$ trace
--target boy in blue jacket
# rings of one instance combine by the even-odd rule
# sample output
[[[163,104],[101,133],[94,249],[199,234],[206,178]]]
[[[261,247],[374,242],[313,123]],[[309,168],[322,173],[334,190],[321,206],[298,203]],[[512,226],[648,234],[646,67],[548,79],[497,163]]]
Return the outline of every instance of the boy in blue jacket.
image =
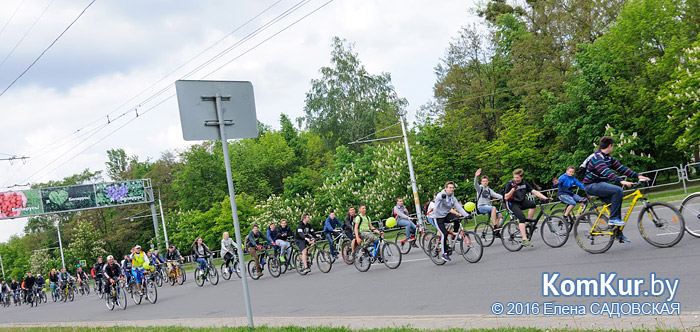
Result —
[[[558,179],[558,196],[561,201],[568,205],[564,213],[564,218],[568,219],[570,213],[573,209],[576,204],[581,202],[585,199],[575,194],[572,190],[574,186],[578,186],[579,188],[584,189],[584,185],[578,180],[574,177],[575,171],[575,166],[569,166],[564,174],[561,175]]]

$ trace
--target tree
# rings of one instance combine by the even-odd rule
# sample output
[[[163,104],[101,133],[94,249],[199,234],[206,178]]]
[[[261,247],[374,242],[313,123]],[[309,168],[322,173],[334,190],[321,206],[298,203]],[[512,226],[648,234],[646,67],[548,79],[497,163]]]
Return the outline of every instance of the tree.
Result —
[[[104,248],[105,247],[105,243],[101,236],[90,223],[84,220],[80,220],[77,224],[75,230],[71,243],[68,245],[67,256],[68,256],[67,261],[72,262],[82,259],[92,262],[92,261],[96,261],[97,257],[103,256],[107,253]]]
[[[407,100],[398,98],[391,83],[391,74],[370,75],[358,59],[358,54],[353,52],[353,44],[349,44],[344,40],[334,36],[331,55],[331,67],[322,67],[320,70],[322,77],[311,81],[312,88],[306,93],[305,118],[306,126],[313,132],[319,135],[330,150],[354,140],[367,136],[374,138],[373,132],[398,122],[398,111],[407,104]],[[398,129],[394,127],[394,131],[386,131],[384,135],[396,134]]]

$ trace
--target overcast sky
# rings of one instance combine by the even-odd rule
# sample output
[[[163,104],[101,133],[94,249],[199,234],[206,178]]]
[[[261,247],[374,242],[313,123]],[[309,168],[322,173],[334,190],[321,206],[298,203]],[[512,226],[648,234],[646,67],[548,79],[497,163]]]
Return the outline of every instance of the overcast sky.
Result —
[[[329,65],[332,37],[338,36],[354,43],[361,62],[371,74],[390,72],[398,94],[409,101],[409,116],[430,99],[435,78],[434,68],[461,27],[479,21],[472,13],[475,1],[351,0],[335,0],[287,29],[291,24],[325,4],[327,0],[184,1],[180,0],[97,0],[45,55],[0,98],[0,116],[3,134],[0,138],[0,159],[14,155],[31,157],[25,163],[0,161],[0,191],[14,185],[58,180],[87,168],[93,171],[104,169],[107,149],[122,148],[141,159],[157,159],[163,151],[181,149],[189,144],[183,140],[173,82],[178,79],[245,80],[253,82],[258,120],[277,128],[280,113],[288,114],[292,119],[302,116],[305,96],[311,79],[320,77],[319,68]],[[0,92],[6,89],[80,13],[92,0],[1,0],[0,6]],[[22,232],[26,219],[0,220],[0,242]]]

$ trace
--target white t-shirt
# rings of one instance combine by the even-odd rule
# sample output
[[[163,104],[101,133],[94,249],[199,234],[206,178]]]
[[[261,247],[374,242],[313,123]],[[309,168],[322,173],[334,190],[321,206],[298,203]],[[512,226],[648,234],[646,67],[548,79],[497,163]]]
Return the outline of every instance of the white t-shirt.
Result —
[[[432,218],[434,218],[434,213],[435,202],[433,201],[432,200],[428,206],[427,213],[427,217]]]

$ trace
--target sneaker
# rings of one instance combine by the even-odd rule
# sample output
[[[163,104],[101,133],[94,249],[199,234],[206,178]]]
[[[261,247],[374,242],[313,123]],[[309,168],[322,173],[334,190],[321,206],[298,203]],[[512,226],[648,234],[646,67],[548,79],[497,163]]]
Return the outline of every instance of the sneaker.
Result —
[[[629,243],[631,242],[626,236],[622,235],[621,236],[619,242],[622,243]]]
[[[609,221],[609,225],[618,226],[624,226],[625,224],[625,222],[619,219],[610,219]]]
[[[442,259],[446,261],[451,261],[451,260],[450,256],[446,253],[442,254]]]
[[[305,268],[301,271],[305,274],[309,274],[307,273],[311,272],[311,269],[307,267],[308,268]]]
[[[285,262],[286,260],[286,259],[283,254],[281,257],[280,255],[280,262]]]
[[[529,248],[534,247],[533,244],[529,241],[531,240],[524,240],[522,241],[522,245],[523,247],[527,247]]]

